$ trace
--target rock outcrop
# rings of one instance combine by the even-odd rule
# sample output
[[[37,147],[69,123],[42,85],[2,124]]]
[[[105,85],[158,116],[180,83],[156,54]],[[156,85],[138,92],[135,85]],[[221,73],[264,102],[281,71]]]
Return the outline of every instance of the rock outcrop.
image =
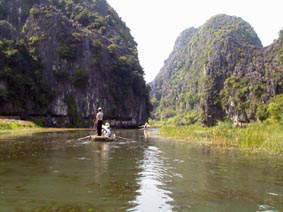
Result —
[[[105,119],[111,121],[113,126],[126,127],[135,127],[145,122],[149,115],[150,105],[148,95],[148,89],[143,78],[143,71],[139,63],[135,42],[128,29],[113,9],[103,0],[74,1],[32,0],[26,2],[20,1],[1,1],[0,2],[0,11],[6,8],[5,13],[0,14],[3,20],[0,25],[6,28],[5,36],[0,33],[0,53],[4,60],[0,65],[0,115],[19,115],[23,118],[39,121],[49,126],[63,127],[67,126],[86,127],[91,126],[98,107],[103,107],[105,114]],[[11,73],[18,75],[17,80]],[[17,33],[11,33],[13,29]],[[22,52],[18,49],[22,47]]]
[[[226,116],[236,122],[246,122],[257,119],[256,114],[258,105],[266,103],[269,99],[277,94],[282,92],[282,82],[283,70],[281,53],[282,55],[282,38],[280,38],[268,47],[263,48],[261,42],[251,26],[241,18],[224,15],[217,15],[206,22],[204,25],[197,29],[189,29],[182,33],[180,37],[177,41],[173,52],[166,61],[164,66],[154,81],[151,83],[152,89],[151,95],[155,106],[154,115],[157,117],[167,117],[174,114],[192,111],[197,111],[202,114],[202,119],[203,123],[209,126],[216,124],[218,120],[223,120]]]

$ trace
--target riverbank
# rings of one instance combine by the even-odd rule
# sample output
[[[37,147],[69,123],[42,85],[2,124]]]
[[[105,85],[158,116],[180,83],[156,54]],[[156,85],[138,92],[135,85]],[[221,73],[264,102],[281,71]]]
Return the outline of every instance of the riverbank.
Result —
[[[264,151],[276,154],[283,154],[283,125],[279,123],[252,123],[248,125],[244,128],[239,128],[233,127],[232,123],[220,122],[217,126],[213,127],[204,127],[199,124],[190,125],[186,126],[166,126],[160,128],[160,135],[168,137],[171,137],[193,141],[204,142],[213,145],[217,145],[223,147],[237,147],[254,151]]]
[[[24,129],[29,129],[39,128],[41,127],[32,122],[28,121],[19,120],[11,119],[0,119],[0,130],[7,130]]]

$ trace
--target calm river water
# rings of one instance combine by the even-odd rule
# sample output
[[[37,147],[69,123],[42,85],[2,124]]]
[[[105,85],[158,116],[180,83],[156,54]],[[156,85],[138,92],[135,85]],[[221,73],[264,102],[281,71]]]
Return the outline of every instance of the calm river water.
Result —
[[[41,132],[26,134],[0,136],[0,211],[61,211],[103,211],[142,211],[146,212],[165,211],[206,211],[210,212],[279,211],[283,211],[283,156],[271,156],[265,153],[248,154],[234,150],[223,150],[181,141],[172,140],[159,137],[155,131],[151,130],[146,134],[141,130],[119,130],[115,134],[130,139],[111,143],[102,143],[76,140],[87,135],[90,131]]]

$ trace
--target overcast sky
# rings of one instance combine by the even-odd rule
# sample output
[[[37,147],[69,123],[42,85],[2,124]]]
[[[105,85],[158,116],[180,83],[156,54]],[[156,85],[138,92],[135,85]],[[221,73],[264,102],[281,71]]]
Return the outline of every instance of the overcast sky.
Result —
[[[166,60],[173,49],[175,41],[181,32],[186,29],[193,26],[198,27],[203,24],[212,16],[219,14],[224,14],[237,16],[241,17],[252,25],[262,42],[264,46],[271,44],[273,40],[278,38],[278,33],[283,27],[283,0],[203,0],[108,0],[108,2],[117,12],[130,29],[133,36],[138,45],[139,58],[145,73],[145,78],[147,82],[152,81],[163,65],[165,59]]]

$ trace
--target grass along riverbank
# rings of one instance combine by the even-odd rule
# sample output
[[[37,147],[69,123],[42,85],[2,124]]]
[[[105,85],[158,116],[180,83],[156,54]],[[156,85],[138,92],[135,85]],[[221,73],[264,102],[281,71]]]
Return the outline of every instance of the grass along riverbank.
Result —
[[[40,128],[39,126],[32,122],[28,121],[17,120],[11,119],[0,119],[0,130],[7,130],[22,129],[39,128]]]
[[[273,153],[283,154],[283,125],[280,123],[260,123],[258,122],[250,124],[244,128],[236,128],[230,123],[224,122],[220,122],[217,126],[213,127],[204,127],[199,124],[190,125],[186,126],[166,126],[160,128],[160,134],[163,136],[172,137],[176,138],[189,140],[198,142],[199,141],[205,142],[216,145],[226,147],[234,147],[247,148],[251,150],[261,150]]]

